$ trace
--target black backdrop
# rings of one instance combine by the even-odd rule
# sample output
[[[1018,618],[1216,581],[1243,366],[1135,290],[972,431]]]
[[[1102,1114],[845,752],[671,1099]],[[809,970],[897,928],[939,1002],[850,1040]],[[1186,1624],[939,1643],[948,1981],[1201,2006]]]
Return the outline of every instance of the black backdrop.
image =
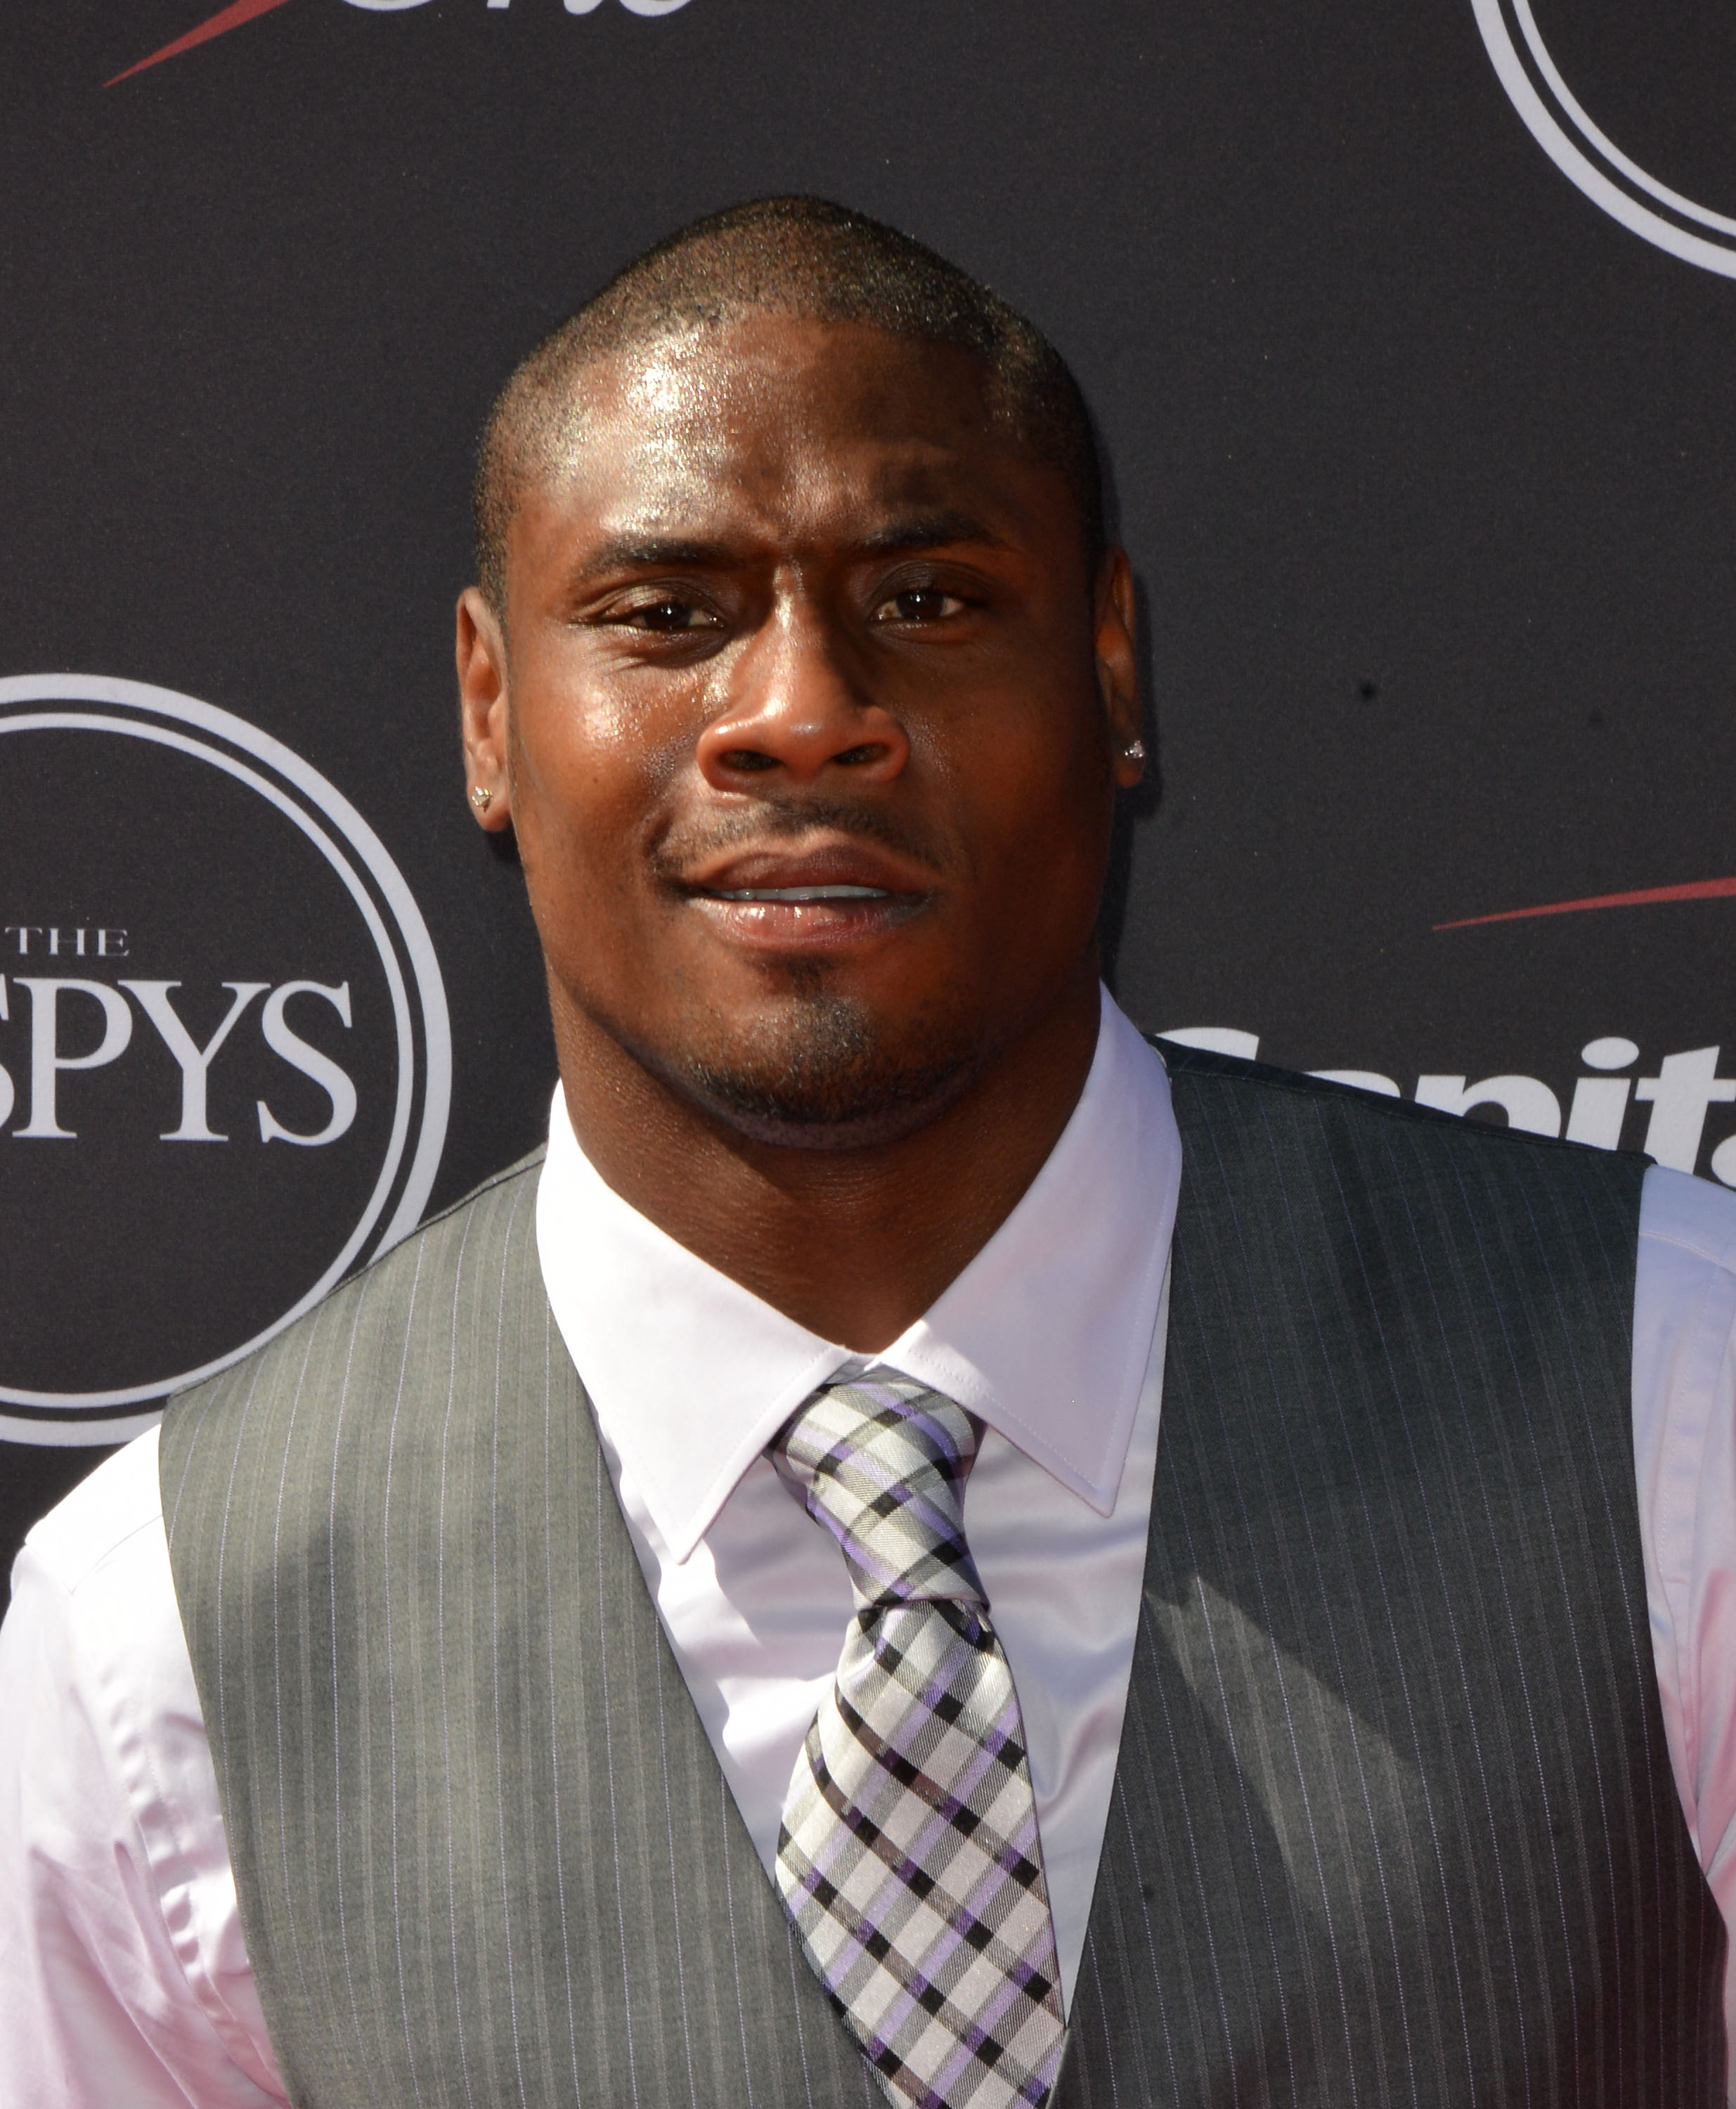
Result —
[[[512,868],[491,856],[463,811],[449,656],[450,601],[468,575],[467,494],[473,432],[513,358],[636,249],[695,213],[771,189],[832,194],[921,234],[1026,308],[1072,359],[1103,430],[1144,602],[1161,804],[1130,816],[1111,920],[1115,986],[1143,1026],[1234,1031],[1272,1060],[1370,1072],[1440,1099],[1495,1077],[1483,1117],[1561,1119],[1591,1058],[1621,1065],[1581,1103],[1580,1131],[1736,1177],[1736,1095],[1708,1054],[1736,1032],[1729,810],[1736,747],[1732,385],[1736,216],[1736,16],[1722,0],[1414,0],[1414,5],[957,0],[605,0],[572,14],[557,0],[241,0],[219,34],[104,86],[209,19],[204,0],[60,0],[10,11],[0,75],[0,463],[3,463],[0,738],[0,1190],[7,1285],[0,1315],[0,1550],[151,1405],[142,1389],[239,1348],[344,1258],[372,1192],[386,1195],[352,1257],[537,1140],[553,1073],[534,946]],[[198,1051],[251,986],[187,1135],[187,1072],[142,996],[47,986],[154,982]],[[1467,919],[1673,887],[1684,896],[1441,928]],[[451,1113],[440,1136],[440,984],[451,1016]],[[384,851],[355,849],[345,800]]]

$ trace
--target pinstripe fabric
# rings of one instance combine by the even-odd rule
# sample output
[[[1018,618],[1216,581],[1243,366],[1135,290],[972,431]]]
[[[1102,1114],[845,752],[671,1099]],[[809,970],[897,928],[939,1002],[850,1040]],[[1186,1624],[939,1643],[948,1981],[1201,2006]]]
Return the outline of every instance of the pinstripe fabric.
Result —
[[[1242,1066],[1168,1050],[1185,1154],[1151,1551],[1120,1767],[1057,2106],[1262,2109],[1332,2104],[1680,2109],[1722,2101],[1721,1927],[1689,1848],[1666,1754],[1648,1638],[1629,1428],[1629,1345],[1639,1167],[1631,1161],[1512,1138]],[[176,1586],[214,1751],[250,1958],[294,2100],[310,2109],[874,2104],[862,2062],[796,1947],[660,1633],[537,1270],[532,1164],[506,1175],[348,1285],[258,1356],[176,1403],[165,1424],[162,1476]]]
[[[1631,1447],[1630,1339],[1641,1162],[1512,1137],[1166,1047],[1184,1154],[1157,1489],[1137,1660],[1064,2084],[1067,2108],[1487,2104],[1529,2109],[1681,2109],[1724,2102],[1721,1924],[1693,1858],[1671,1779],[1649,1642]]]
[[[552,1322],[534,1253],[534,1163],[509,1173],[347,1286],[259,1356],[178,1402],[165,1423],[162,1474],[174,1577],[214,1754],[250,1958],[293,2101],[322,2109],[491,2109],[637,2104],[639,2109],[879,2109],[879,2094],[797,1948],[661,1636],[596,1443],[587,1402]]]

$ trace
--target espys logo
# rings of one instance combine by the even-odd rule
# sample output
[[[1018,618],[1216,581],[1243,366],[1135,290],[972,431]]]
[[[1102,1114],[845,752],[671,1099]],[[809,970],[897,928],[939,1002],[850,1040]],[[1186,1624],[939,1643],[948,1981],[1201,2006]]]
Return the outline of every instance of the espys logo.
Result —
[[[1603,210],[1639,237],[1683,260],[1722,275],[1736,277],[1736,221],[1682,196],[1644,169],[1607,136],[1579,102],[1545,46],[1529,0],[1472,0],[1477,24],[1502,86],[1535,139],[1564,174]]]
[[[64,1444],[120,1441],[149,1423],[144,1406],[233,1362],[309,1307],[352,1266],[404,1236],[421,1220],[440,1162],[450,1100],[450,1037],[444,989],[428,930],[401,874],[374,831],[333,785],[282,744],[228,711],[166,689],[115,679],[54,675],[0,679],[0,746],[11,814],[0,874],[0,1187],[7,1194],[7,1321],[0,1333],[0,1438]]]
[[[232,0],[230,3],[174,40],[133,63],[102,84],[110,88],[140,72],[183,53],[289,3],[287,0]],[[629,12],[644,17],[659,17],[674,13],[689,4],[689,0],[619,0]],[[369,12],[398,13],[429,4],[431,0],[345,0],[346,4]],[[596,11],[604,0],[562,0],[567,14],[584,15]],[[511,0],[485,0],[489,9],[503,10],[511,6]]]

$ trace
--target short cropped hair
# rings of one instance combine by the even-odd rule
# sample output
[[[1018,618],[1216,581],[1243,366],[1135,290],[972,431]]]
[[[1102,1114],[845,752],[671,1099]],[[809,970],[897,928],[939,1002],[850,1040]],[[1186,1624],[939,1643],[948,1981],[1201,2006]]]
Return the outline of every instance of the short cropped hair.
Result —
[[[964,348],[980,363],[990,413],[1035,454],[1062,472],[1078,512],[1089,577],[1093,580],[1107,542],[1102,480],[1094,433],[1081,392],[1065,360],[1034,324],[967,273],[911,237],[862,214],[817,197],[790,196],[760,199],[696,220],[656,243],[537,344],[515,370],[493,406],[481,436],[474,494],[478,580],[492,608],[504,616],[507,533],[526,481],[553,471],[569,423],[575,386],[584,368],[609,355],[756,313],[782,313],[822,321],[862,323],[896,336]]]

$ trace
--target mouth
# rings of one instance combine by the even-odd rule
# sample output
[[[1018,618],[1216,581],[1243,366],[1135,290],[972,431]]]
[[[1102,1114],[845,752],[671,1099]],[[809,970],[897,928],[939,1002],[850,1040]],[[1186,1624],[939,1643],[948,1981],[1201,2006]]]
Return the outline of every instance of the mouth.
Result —
[[[891,899],[896,896],[888,889],[867,886],[841,884],[730,889],[706,889],[708,897],[728,901],[771,901],[800,904],[821,901]]]
[[[851,952],[877,944],[923,913],[936,899],[934,874],[873,844],[827,842],[803,849],[737,850],[683,875],[679,890],[724,941],[752,951],[787,956]]]

